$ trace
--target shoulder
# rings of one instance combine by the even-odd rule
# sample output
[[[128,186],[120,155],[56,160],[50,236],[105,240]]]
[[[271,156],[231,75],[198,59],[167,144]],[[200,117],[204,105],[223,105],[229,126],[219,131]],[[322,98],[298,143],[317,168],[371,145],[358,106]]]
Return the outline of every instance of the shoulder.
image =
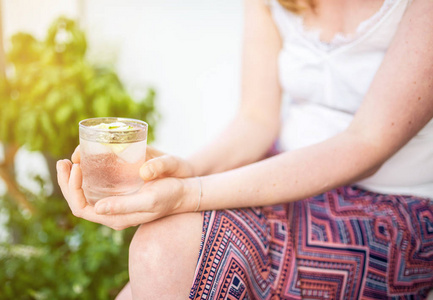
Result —
[[[415,42],[419,41],[425,48],[427,45],[432,46],[433,40],[431,37],[433,37],[431,28],[433,28],[433,0],[410,0],[410,4],[405,13],[400,23],[399,28],[400,34],[396,36],[399,40],[407,42],[408,38],[409,39]]]
[[[428,17],[433,23],[433,1],[431,0],[408,0],[409,2],[409,6],[405,14],[406,18],[423,17]]]

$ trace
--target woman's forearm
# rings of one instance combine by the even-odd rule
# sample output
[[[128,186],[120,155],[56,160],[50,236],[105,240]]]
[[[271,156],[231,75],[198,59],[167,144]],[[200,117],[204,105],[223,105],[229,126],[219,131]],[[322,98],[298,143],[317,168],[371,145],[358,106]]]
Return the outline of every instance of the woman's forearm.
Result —
[[[362,142],[360,138],[351,134],[343,133],[324,142],[303,149],[284,153],[256,163],[226,172],[202,177],[202,197],[199,210],[206,210],[261,206],[270,205],[300,200],[324,192],[333,188],[355,182],[372,174],[380,166],[384,159],[371,144]],[[186,210],[190,209],[196,205],[197,197],[197,185],[195,179],[188,179],[191,193],[187,193]]]
[[[188,159],[194,170],[194,174],[198,176],[206,175],[229,170],[243,166],[254,162],[264,157],[278,136],[279,122],[263,122],[241,113],[225,128],[226,129],[210,143],[203,148]]]

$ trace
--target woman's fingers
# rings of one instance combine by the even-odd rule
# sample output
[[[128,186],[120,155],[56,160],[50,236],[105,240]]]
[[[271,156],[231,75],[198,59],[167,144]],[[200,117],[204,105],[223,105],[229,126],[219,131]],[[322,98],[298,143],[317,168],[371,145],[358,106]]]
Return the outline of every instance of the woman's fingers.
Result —
[[[57,177],[58,183],[63,194],[66,199],[68,196],[68,185],[72,163],[68,160],[59,160],[56,165],[57,171]]]
[[[172,178],[165,178],[147,183],[136,193],[124,196],[109,197],[99,200],[95,205],[95,211],[99,214],[109,214],[113,215],[118,214],[128,214],[142,212],[158,215],[163,215],[171,211],[177,206],[183,192],[184,185],[180,180]]]
[[[157,213],[153,213],[141,212],[125,214],[97,214],[92,206],[87,206],[83,212],[83,218],[89,221],[101,224],[111,228],[115,230],[121,230],[125,229],[129,227],[136,226],[145,223],[150,222],[160,217]]]
[[[123,214],[127,214],[146,211],[150,208],[149,202],[153,200],[143,195],[138,196],[136,194],[132,195],[124,196],[109,197],[99,200],[95,205],[95,212],[98,214],[107,214],[112,215]]]
[[[71,159],[73,163],[80,163],[80,145],[78,145],[75,149],[72,155]]]
[[[84,196],[84,194],[81,188],[81,183],[82,179],[81,170],[78,164],[73,164],[68,160],[62,160],[57,162],[57,173],[58,181],[59,185],[64,196],[67,201],[70,208],[74,215],[81,216],[83,208],[88,204]]]
[[[146,184],[136,193],[130,195],[109,197],[99,200],[95,205],[95,212],[98,214],[109,214],[113,215],[120,214],[127,214],[141,212],[151,212],[158,209],[157,206],[157,199],[164,197],[165,194],[176,188],[176,185],[173,181],[172,185],[170,179],[163,179],[163,180],[151,182]],[[160,186],[163,185],[163,193],[156,194],[154,189],[155,183]]]
[[[180,158],[170,155],[165,155],[149,160],[140,168],[140,174],[143,180],[148,181],[158,178],[165,177],[176,177],[181,178],[188,177],[192,176],[192,169],[186,161]]]
[[[79,164],[73,164],[71,169],[70,176],[68,184],[68,192],[69,196],[66,199],[74,215],[78,216],[82,216],[84,208],[88,205],[82,189],[82,176],[81,169]]]

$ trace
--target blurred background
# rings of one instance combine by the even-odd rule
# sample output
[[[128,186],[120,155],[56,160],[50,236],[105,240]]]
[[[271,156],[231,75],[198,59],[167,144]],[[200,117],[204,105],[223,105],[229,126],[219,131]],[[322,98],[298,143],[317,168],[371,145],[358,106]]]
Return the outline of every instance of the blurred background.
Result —
[[[78,141],[77,122],[83,118],[103,116],[117,116],[139,118],[148,122],[151,128],[150,143],[166,152],[186,157],[211,140],[233,116],[239,103],[241,41],[242,37],[242,2],[229,0],[214,1],[201,0],[170,1],[164,0],[0,0],[0,268],[0,299],[111,299],[127,281],[127,247],[134,230],[118,232],[72,217],[58,190],[53,169],[56,160],[70,155]]]

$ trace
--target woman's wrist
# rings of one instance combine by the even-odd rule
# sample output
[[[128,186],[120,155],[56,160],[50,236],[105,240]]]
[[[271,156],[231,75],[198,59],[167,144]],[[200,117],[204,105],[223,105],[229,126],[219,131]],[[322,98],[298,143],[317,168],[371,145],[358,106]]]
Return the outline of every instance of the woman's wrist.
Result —
[[[185,160],[190,169],[191,173],[191,177],[194,176],[198,176],[203,175],[203,171],[201,167],[196,162],[196,161],[190,158]]]
[[[202,186],[200,177],[190,177],[188,178],[181,179],[182,185],[182,194],[180,198],[179,205],[175,208],[173,213],[182,213],[195,212],[200,210],[201,199],[202,195]]]

